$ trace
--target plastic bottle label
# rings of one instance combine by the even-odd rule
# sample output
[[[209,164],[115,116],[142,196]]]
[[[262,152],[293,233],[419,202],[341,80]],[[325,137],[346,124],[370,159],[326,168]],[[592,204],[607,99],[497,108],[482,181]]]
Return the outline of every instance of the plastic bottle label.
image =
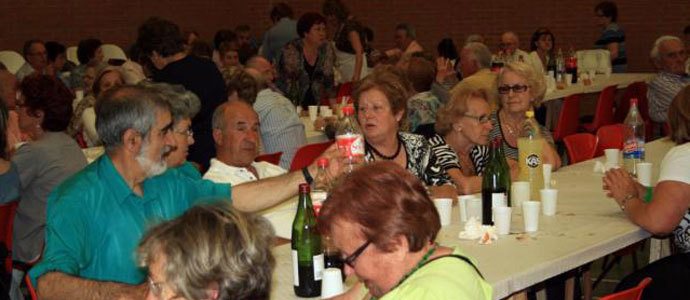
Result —
[[[531,153],[533,154],[528,155],[525,162],[526,162],[526,165],[531,168],[537,168],[540,164],[541,166],[541,161],[540,156],[535,153]]]
[[[625,142],[623,148],[623,159],[644,159],[644,143],[645,143],[643,139],[637,139],[633,138]]]
[[[345,149],[345,157],[363,157],[365,152],[364,149],[364,139],[362,135],[358,134],[345,134],[343,135],[336,136],[336,141],[338,148]]]
[[[293,274],[293,285],[299,287],[299,279],[298,260],[298,251],[293,249],[291,253],[292,254]]]
[[[324,255],[323,253],[312,257],[313,261],[314,279],[316,281],[322,280],[322,273],[324,269]]]

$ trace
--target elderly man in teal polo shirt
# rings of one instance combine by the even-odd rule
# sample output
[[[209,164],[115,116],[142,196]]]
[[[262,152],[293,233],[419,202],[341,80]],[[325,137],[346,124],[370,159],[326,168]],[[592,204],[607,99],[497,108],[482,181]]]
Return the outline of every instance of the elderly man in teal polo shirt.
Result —
[[[49,198],[47,208],[46,243],[42,260],[29,273],[41,299],[144,299],[148,290],[145,271],[136,267],[135,252],[138,241],[147,228],[159,221],[173,219],[199,201],[222,198],[231,199],[230,185],[218,184],[184,175],[178,170],[166,171],[165,157],[174,147],[170,107],[154,89],[138,86],[125,86],[107,91],[97,103],[97,129],[107,153],[57,187]],[[233,187],[232,203],[238,210],[255,211],[272,206],[296,195],[296,185],[310,179],[309,172],[314,174],[316,166],[310,166],[307,170],[288,173],[282,176]],[[330,170],[338,174],[340,162]]]

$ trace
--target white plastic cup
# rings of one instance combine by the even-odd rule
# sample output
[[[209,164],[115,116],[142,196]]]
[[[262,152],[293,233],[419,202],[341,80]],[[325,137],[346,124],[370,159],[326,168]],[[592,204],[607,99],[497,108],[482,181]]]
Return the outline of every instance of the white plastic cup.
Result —
[[[511,184],[511,189],[512,203],[513,207],[522,208],[521,203],[525,201],[530,201],[530,183],[526,181],[516,181]]]
[[[615,148],[612,148],[608,149],[604,149],[606,160],[605,166],[607,170],[613,168],[617,167],[619,163],[618,160],[620,150]]]
[[[511,222],[512,214],[512,207],[502,206],[504,207],[498,207],[493,210],[494,216],[494,221],[498,234],[502,235],[506,235],[510,233]]]
[[[541,196],[542,208],[544,216],[555,216],[557,209],[557,197],[558,191],[555,189],[540,189]]]
[[[323,105],[319,106],[319,114],[322,116],[324,116],[324,112],[331,109],[330,108],[330,107],[326,105]]]
[[[341,270],[337,268],[327,268],[322,271],[322,274],[321,299],[331,298],[339,295],[344,292],[342,280]]]
[[[565,75],[566,86],[571,86],[572,84],[573,74],[568,73],[566,74]]]
[[[318,106],[314,105],[310,105],[309,107],[308,105],[308,110],[309,116],[312,122],[314,122],[316,119],[318,115]]]
[[[482,218],[482,200],[477,197],[467,198],[466,206],[467,218],[469,221],[473,216],[476,220],[481,222]]]
[[[647,187],[651,187],[651,183],[652,163],[648,162],[642,162],[636,164],[637,178],[639,183],[644,186]]]
[[[303,116],[301,115],[302,111],[302,107],[303,106],[299,105],[295,107],[296,111],[296,112],[299,117]]]
[[[468,218],[467,207],[467,203],[469,199],[476,198],[475,196],[471,195],[464,195],[456,197],[458,198],[458,204],[460,216],[460,221],[462,222],[466,222]]]
[[[544,164],[542,165],[543,169],[543,175],[544,185],[543,183],[544,188],[551,188],[551,181],[552,165],[550,164]]]
[[[326,108],[328,109],[323,110],[321,114],[324,118],[328,117],[332,117],[333,116],[333,112],[330,108]]]
[[[434,199],[434,204],[439,214],[441,223],[442,226],[446,226],[450,225],[451,221],[452,205],[452,199],[448,198],[438,198]]]
[[[523,201],[522,204],[523,214],[524,228],[525,232],[537,232],[538,228],[540,209],[540,202],[536,201]]]

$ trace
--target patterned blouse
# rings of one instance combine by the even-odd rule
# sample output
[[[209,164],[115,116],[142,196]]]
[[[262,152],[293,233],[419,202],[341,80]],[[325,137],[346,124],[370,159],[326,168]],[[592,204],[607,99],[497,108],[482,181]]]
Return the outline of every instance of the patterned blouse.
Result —
[[[84,124],[82,122],[82,118],[84,111],[88,108],[94,108],[96,98],[92,95],[88,95],[81,100],[78,104],[74,110],[72,117],[66,130],[66,133],[78,141],[78,137],[83,131]]]
[[[303,103],[307,97],[307,92],[311,91],[313,98],[317,103],[324,98],[329,98],[334,95],[334,75],[335,53],[330,43],[325,43],[320,47],[313,73],[311,75],[305,67],[305,59],[303,53],[303,39],[296,39],[287,43],[280,53],[276,63],[276,70],[279,75],[276,81],[276,85],[293,104],[304,106],[309,104]]]
[[[399,132],[398,137],[400,141],[405,148],[407,165],[406,169],[421,180],[428,186],[440,186],[446,184],[452,184],[450,177],[445,171],[434,151],[432,149],[431,145],[427,139],[420,135],[403,132]],[[374,162],[376,158],[368,143],[366,147],[365,162]]]
[[[428,124],[432,124],[436,122],[437,109],[442,105],[440,101],[431,91],[419,93],[414,95],[408,99],[408,110],[409,132],[415,132],[418,126]]]
[[[455,168],[461,169],[456,152],[450,148],[443,137],[437,134],[429,139],[432,149],[438,159],[439,164],[445,171]],[[488,163],[490,149],[486,146],[476,145],[470,151],[468,155],[474,167],[474,169],[477,175],[481,174]]]

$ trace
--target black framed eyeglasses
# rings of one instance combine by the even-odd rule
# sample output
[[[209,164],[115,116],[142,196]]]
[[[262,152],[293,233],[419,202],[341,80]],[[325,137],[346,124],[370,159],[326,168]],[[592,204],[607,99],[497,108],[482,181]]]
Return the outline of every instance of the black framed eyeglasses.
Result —
[[[489,115],[482,115],[478,116],[470,114],[464,114],[463,116],[477,120],[480,124],[485,124],[491,121]]]
[[[530,86],[522,84],[521,84],[518,84],[514,85],[502,85],[498,87],[498,90],[499,94],[508,94],[511,90],[515,93],[521,93],[525,92],[528,88]]]
[[[372,241],[368,240],[365,243],[355,250],[352,254],[348,256],[343,259],[344,263],[348,265],[349,267],[354,268],[354,263],[357,258],[364,252],[371,242]]]

